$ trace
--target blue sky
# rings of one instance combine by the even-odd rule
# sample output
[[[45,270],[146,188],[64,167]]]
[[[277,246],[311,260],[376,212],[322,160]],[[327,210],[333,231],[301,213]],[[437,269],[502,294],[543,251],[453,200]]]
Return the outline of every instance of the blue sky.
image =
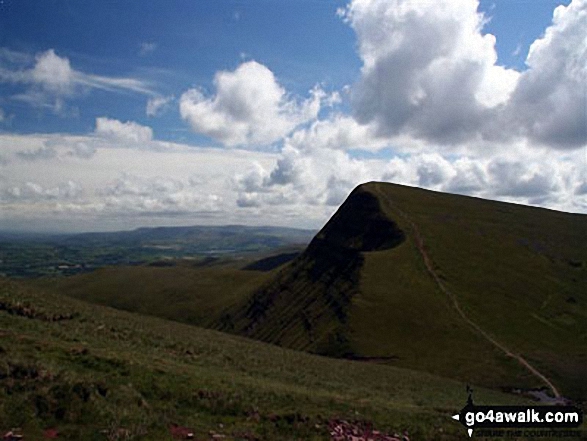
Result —
[[[319,225],[359,178],[383,180],[579,212],[585,211],[582,189],[585,172],[578,165],[571,184],[563,184],[570,163],[585,161],[584,120],[579,114],[585,100],[562,101],[577,79],[568,60],[585,60],[580,24],[586,8],[584,0],[506,0],[406,1],[412,15],[404,15],[402,1],[271,0],[118,2],[1,0],[0,5],[0,137],[0,202],[7,212],[4,228],[13,228],[26,218],[34,229],[43,209],[58,221],[71,208],[79,218],[66,228],[81,229],[85,218],[92,229],[109,229],[145,223],[219,223],[229,211],[232,220],[255,224],[259,215],[278,207],[288,214],[268,221],[290,225]],[[191,175],[173,172],[174,159],[153,153],[166,149],[187,149],[202,168],[211,155],[223,154],[229,171],[239,161],[236,171],[217,179],[215,187],[188,186],[199,180],[197,166]],[[160,200],[171,196],[196,203],[212,194],[222,201],[217,215],[189,216],[189,202],[172,209]],[[131,180],[135,179],[135,198],[153,199],[153,206],[125,215],[107,208],[133,193]],[[548,98],[535,109],[549,109],[550,119],[536,122],[530,105],[535,90]],[[113,156],[131,150],[141,165],[129,169],[128,157],[106,160],[106,151]],[[88,172],[68,174],[66,163],[74,158],[85,160],[75,164]],[[168,193],[157,194],[156,180],[170,180]],[[544,43],[531,59],[527,57],[532,44],[541,38]],[[320,161],[340,165],[323,176]],[[561,23],[553,23],[553,11],[560,5]],[[495,182],[511,181],[508,188],[497,188]],[[314,187],[321,188],[322,197],[307,192]],[[116,195],[115,185],[132,187]],[[549,169],[555,157],[560,166],[555,172]],[[560,182],[547,181],[553,173],[560,175]],[[306,205],[312,207],[310,221],[300,214],[309,212]],[[495,35],[494,45],[483,36]],[[158,160],[167,167],[157,172]],[[450,14],[441,12],[445,2]],[[548,28],[553,36],[544,38]]]
[[[331,88],[339,88],[355,80],[361,64],[355,52],[352,30],[336,15],[337,8],[345,5],[339,1],[266,1],[210,1],[100,2],[87,1],[73,2],[49,1],[43,3],[6,1],[1,14],[0,44],[12,50],[33,54],[54,48],[57,54],[69,58],[74,69],[103,75],[141,78],[151,84],[154,91],[163,95],[179,94],[192,84],[211,89],[214,73],[219,70],[233,69],[245,59],[253,59],[271,67],[285,87],[295,93],[304,95],[319,81]],[[66,119],[37,112],[17,103],[5,102],[5,110],[23,113],[25,117],[14,120],[11,129],[18,132],[61,131],[84,133],[93,127],[96,115],[107,114],[115,118],[147,122],[144,96],[114,96],[110,94],[93,94],[80,98],[80,117]],[[188,135],[177,114],[151,122],[159,138],[170,139]]]

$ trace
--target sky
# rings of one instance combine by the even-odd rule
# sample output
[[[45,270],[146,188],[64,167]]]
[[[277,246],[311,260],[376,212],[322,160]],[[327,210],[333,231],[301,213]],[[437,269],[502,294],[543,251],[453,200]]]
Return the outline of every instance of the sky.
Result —
[[[246,224],[320,228],[357,184],[377,180],[576,213],[587,213],[587,0],[185,0],[137,2],[70,0],[0,0],[0,230],[63,232],[124,230],[141,226]]]

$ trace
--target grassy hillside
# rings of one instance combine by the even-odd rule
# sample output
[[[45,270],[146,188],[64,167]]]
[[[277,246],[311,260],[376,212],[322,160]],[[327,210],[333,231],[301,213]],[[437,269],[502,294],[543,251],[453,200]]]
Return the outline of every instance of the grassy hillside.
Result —
[[[587,248],[587,216],[439,193],[387,184],[374,184],[369,187],[379,198],[388,215],[403,220],[406,230],[414,238],[414,225],[418,228],[428,255],[436,272],[470,318],[497,339],[519,353],[550,377],[569,396],[585,400],[587,396]],[[365,274],[383,272],[390,268],[387,262],[377,262],[376,258],[367,263]],[[399,208],[413,224],[406,226]]]
[[[492,387],[543,387],[544,382],[490,341],[487,337],[507,346],[512,353],[518,354],[550,378],[566,396],[584,400],[587,395],[587,248],[587,217],[382,183],[368,183],[357,188],[313,241],[306,251],[233,311],[219,328],[292,348],[338,356],[369,359],[437,374]]]
[[[366,360],[417,370],[493,388],[540,388],[548,384],[490,340],[505,346],[510,353],[523,358],[548,379],[567,397],[585,401],[587,388],[587,217],[382,183],[368,183],[357,188],[302,254],[287,264],[268,272],[244,271],[235,266],[154,268],[150,267],[112,268],[81,276],[41,282],[57,292],[106,305],[210,327],[294,349],[338,357]],[[272,262],[263,261],[262,267],[274,267]]]
[[[441,440],[462,439],[464,429],[449,417],[464,405],[465,384],[422,373],[387,366],[326,358],[289,350],[218,332],[116,310],[30,289],[5,279],[0,281],[0,431],[4,433],[12,427],[21,428],[26,440],[41,440],[54,429],[61,439],[107,440],[126,439],[165,440],[184,431],[193,431],[196,439],[212,439],[214,434],[230,439],[329,439],[329,427],[343,419],[356,427],[373,427],[386,433],[409,431],[413,439]],[[522,403],[520,398],[480,389],[475,391],[476,403]]]
[[[256,290],[269,278],[271,273],[242,270],[233,261],[224,262],[208,264],[185,262],[170,266],[118,266],[99,269],[90,273],[64,278],[55,278],[30,281],[30,285],[91,302],[129,311],[152,315],[202,326],[213,326],[221,321],[224,310],[236,304]]]

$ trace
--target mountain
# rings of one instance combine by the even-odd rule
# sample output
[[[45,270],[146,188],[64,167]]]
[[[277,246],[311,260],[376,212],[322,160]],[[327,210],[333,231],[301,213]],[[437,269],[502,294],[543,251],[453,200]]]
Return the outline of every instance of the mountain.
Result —
[[[63,237],[63,242],[71,245],[88,244],[101,244],[106,243],[135,245],[156,244],[160,242],[167,243],[173,242],[197,244],[200,249],[206,251],[226,249],[233,250],[245,249],[249,247],[260,249],[267,247],[273,248],[290,244],[307,243],[314,233],[313,231],[292,228],[264,226],[256,227],[237,225],[228,225],[224,226],[198,226],[176,227],[162,227],[140,228],[130,231],[105,232],[101,233],[82,233]]]
[[[587,216],[442,193],[384,183],[367,183],[356,188],[301,255],[285,266],[251,295],[226,312],[216,328],[286,347],[331,356],[374,361],[432,373],[494,388],[548,388],[553,393],[584,400],[587,396],[587,289]]]
[[[442,193],[385,183],[368,183],[357,187],[325,226],[296,258],[291,252],[280,267],[282,257],[204,266],[184,263],[171,267],[119,266],[77,276],[36,281],[35,287],[118,308],[177,320],[312,353],[398,367],[502,390],[548,388],[552,394],[583,401],[587,399],[587,289],[587,216]]]

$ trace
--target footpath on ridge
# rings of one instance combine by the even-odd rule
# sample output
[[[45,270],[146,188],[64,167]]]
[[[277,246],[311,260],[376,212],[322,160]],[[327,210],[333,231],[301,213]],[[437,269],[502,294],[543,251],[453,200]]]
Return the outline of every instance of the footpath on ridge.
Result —
[[[424,242],[422,236],[418,227],[408,215],[403,210],[399,209],[387,195],[377,189],[378,195],[384,199],[394,211],[396,211],[409,225],[412,231],[415,244],[424,262],[427,271],[438,287],[450,300],[454,308],[462,319],[485,339],[508,356],[515,359],[533,375],[539,379],[550,388],[555,398],[559,399],[562,397],[559,391],[549,379],[539,371],[520,355],[513,352],[504,345],[499,342],[464,313],[456,297],[445,285],[434,269],[432,262],[424,246]]]

